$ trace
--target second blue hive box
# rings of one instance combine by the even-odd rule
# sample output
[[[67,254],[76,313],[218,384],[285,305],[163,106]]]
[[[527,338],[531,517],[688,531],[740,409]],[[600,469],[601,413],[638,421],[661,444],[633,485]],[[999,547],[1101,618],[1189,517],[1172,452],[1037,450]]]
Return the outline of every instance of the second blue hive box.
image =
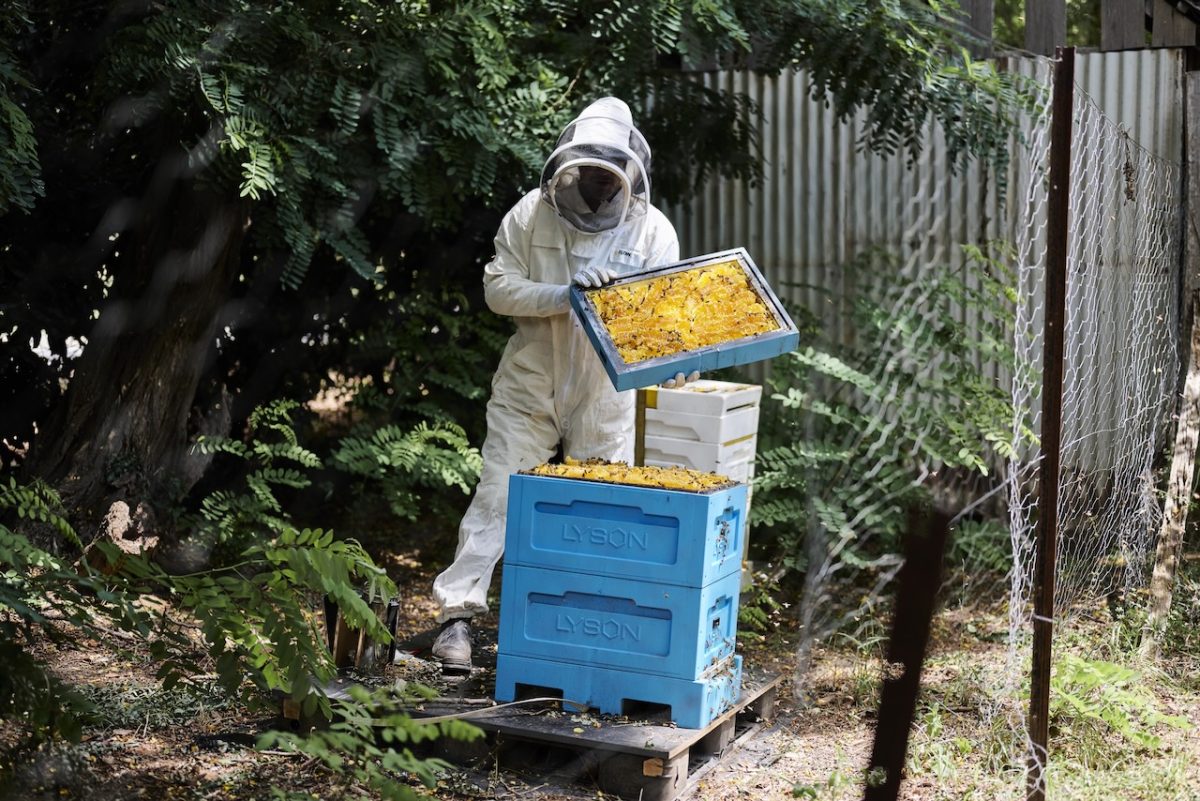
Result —
[[[686,587],[506,564],[503,570],[500,624],[500,650],[506,654],[692,680],[734,653],[740,586],[740,570],[703,587]]]

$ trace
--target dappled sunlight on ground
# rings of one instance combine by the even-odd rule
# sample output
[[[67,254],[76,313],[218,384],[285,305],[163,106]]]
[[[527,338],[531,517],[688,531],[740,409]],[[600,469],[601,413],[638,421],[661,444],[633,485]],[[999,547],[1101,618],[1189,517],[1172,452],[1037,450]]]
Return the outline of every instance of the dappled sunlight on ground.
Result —
[[[58,643],[40,642],[37,652],[63,680],[78,686],[98,705],[99,718],[85,729],[82,743],[23,757],[10,798],[201,799],[259,799],[274,785],[337,799],[346,792],[337,779],[309,758],[252,749],[255,736],[276,721],[270,707],[254,713],[230,703],[197,676],[197,688],[163,691],[154,680],[156,668],[143,647],[119,638],[105,644],[68,637]],[[811,665],[800,683],[794,680],[797,623],[795,605],[775,617],[775,627],[763,637],[744,636],[739,648],[748,664],[764,672],[784,674],[774,720],[727,752],[684,797],[696,799],[858,799],[863,792],[861,773],[870,753],[886,642],[837,636],[813,651]],[[909,773],[900,797],[914,801],[1016,798],[1023,782],[1006,716],[1027,702],[1010,698],[1006,707],[992,695],[1003,684],[1008,662],[1004,608],[955,607],[941,611],[936,621],[909,750]],[[431,686],[439,696],[486,702],[494,676],[497,610],[474,621],[477,671],[466,681],[448,682],[425,657],[436,626],[430,584],[453,550],[448,531],[413,548],[390,550],[386,545],[397,533],[379,529],[364,544],[398,582],[400,605],[397,639],[416,656],[388,669],[371,683],[389,683],[399,679]],[[1159,726],[1163,747],[1152,753],[1105,740],[1105,751],[1090,750],[1078,733],[1056,732],[1052,785],[1062,788],[1056,799],[1186,799],[1200,784],[1200,741],[1191,730]],[[573,783],[535,768],[522,772],[484,767],[447,773],[434,793],[439,799],[508,798],[553,801],[614,798],[587,781]],[[1195,656],[1172,653],[1146,682],[1161,712],[1200,722],[1200,674]],[[1102,658],[1120,644],[1109,623],[1084,621],[1070,630],[1075,641],[1096,644],[1090,658]],[[0,727],[0,746],[10,749],[16,742],[14,728]],[[492,593],[499,597],[499,572]]]

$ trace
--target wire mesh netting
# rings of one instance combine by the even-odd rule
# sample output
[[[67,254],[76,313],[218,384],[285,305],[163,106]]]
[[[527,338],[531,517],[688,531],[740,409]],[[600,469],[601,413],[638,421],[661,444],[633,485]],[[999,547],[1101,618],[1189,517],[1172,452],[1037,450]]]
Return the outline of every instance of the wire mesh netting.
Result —
[[[880,156],[855,149],[857,119],[840,120],[809,96],[802,72],[769,79],[742,73],[712,73],[703,79],[714,88],[748,92],[764,111],[762,145],[768,168],[761,183],[713,181],[690,212],[676,211],[684,252],[706,253],[745,242],[773,285],[808,314],[805,347],[755,377],[772,381],[782,418],[783,446],[759,445],[754,520],[798,552],[791,566],[804,573],[796,689],[810,688],[810,657],[833,639],[866,655],[880,653],[898,569],[903,507],[928,492],[950,489],[949,508],[958,509],[952,547],[978,542],[995,551],[960,558],[949,605],[980,606],[986,619],[1007,605],[1007,631],[988,631],[986,641],[1008,655],[988,659],[971,683],[984,725],[971,731],[1008,798],[1023,795],[1036,527],[1049,171],[1051,59],[1012,57],[999,67],[1048,89],[1041,102],[1021,114],[1006,170],[948,163],[946,142],[931,128],[918,155]],[[1072,166],[1056,620],[1057,650],[1096,621],[1113,622],[1115,608],[1140,604],[1162,509],[1155,482],[1179,371],[1181,199],[1181,59],[1165,51],[1081,54],[1077,59]],[[993,400],[980,387],[988,383],[1005,397],[996,432],[965,421]],[[957,444],[985,456],[981,465],[962,460]]]
[[[1178,376],[1182,224],[1180,164],[1151,153],[1104,111],[1082,86],[1075,86],[1064,364],[1063,418],[1055,622],[1060,644],[1082,617],[1111,620],[1147,586],[1161,511],[1154,469],[1167,435]],[[838,377],[854,386],[854,406],[865,420],[829,452],[841,462],[822,476],[808,520],[800,684],[811,648],[834,631],[861,640],[870,634],[873,607],[886,596],[900,564],[893,552],[864,561],[855,554],[890,534],[879,526],[882,510],[909,497],[913,486],[946,485],[945,455],[929,448],[944,441],[935,387],[950,363],[927,344],[945,325],[939,294],[950,274],[985,292],[980,273],[988,266],[968,255],[965,269],[927,258],[923,237],[941,228],[946,207],[925,202],[942,180],[955,180],[935,146],[914,165],[916,195],[906,206],[906,248],[889,270],[865,269],[847,279],[859,302],[874,303],[889,332],[882,347],[854,363],[858,374]],[[1051,109],[1047,101],[1025,116],[1013,150],[1002,215],[964,245],[976,244],[1012,269],[1011,320],[973,302],[950,308],[978,345],[999,326],[1013,347],[1011,366],[980,361],[979,370],[1010,388],[1013,413],[1009,461],[960,490],[953,501],[967,505],[955,522],[960,526],[980,506],[1007,494],[1010,545],[1008,660],[986,676],[984,713],[1012,733],[1001,764],[1019,775],[1030,747],[1026,722],[1036,536]],[[1054,62],[1042,59],[1023,65],[1028,77],[1049,86]],[[870,330],[857,328],[858,344],[871,346]],[[1021,796],[1025,781],[1013,778],[1012,797]],[[845,487],[837,484],[844,467],[854,467]],[[845,587],[856,587],[857,599],[844,598]],[[977,184],[982,200],[995,188]],[[810,412],[809,423],[825,414],[819,409]]]
[[[1182,203],[1180,166],[1147,151],[1105,113],[1078,84],[1074,91],[1062,411],[1062,435],[1054,618],[1059,639],[1082,614],[1115,613],[1148,582],[1161,512],[1153,467],[1168,431],[1178,373],[1181,224]],[[1049,120],[1043,118],[1028,143],[1030,174],[1024,184],[1017,226],[1018,284],[1014,345],[1017,366],[1013,378],[1014,442],[1020,442],[1022,430],[1040,431]],[[1038,454],[1025,447],[1009,462],[1008,479],[1012,552],[1008,701],[1018,697],[1016,689],[1028,669],[1036,550]],[[1025,732],[1024,709],[1012,702],[1008,707],[1019,732]]]

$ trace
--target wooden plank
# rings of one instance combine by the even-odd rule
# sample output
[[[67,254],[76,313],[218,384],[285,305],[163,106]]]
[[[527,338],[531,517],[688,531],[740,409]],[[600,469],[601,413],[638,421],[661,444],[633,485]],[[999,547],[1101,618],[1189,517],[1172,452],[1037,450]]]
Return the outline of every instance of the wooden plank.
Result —
[[[1150,586],[1150,604],[1143,630],[1141,653],[1144,658],[1156,660],[1172,602],[1177,569],[1182,551],[1189,503],[1192,491],[1198,433],[1200,429],[1200,317],[1194,317],[1190,346],[1190,362],[1179,414],[1167,495],[1156,551],[1154,568]],[[1194,309],[1196,299],[1194,295],[1190,302]]]
[[[1066,0],[1025,0],[1025,50],[1044,56],[1053,56],[1057,47],[1066,45]]]
[[[696,765],[694,759],[692,768],[687,778],[687,784],[680,793],[680,797],[689,798],[693,790],[697,788],[701,780],[719,764],[723,758],[727,758],[760,732],[766,725],[763,721],[747,725],[736,733],[736,737],[720,755],[713,755]],[[693,756],[697,753],[693,749]]]
[[[1146,44],[1145,13],[1145,0],[1101,0],[1101,50],[1108,51],[1145,48]]]
[[[722,724],[709,732],[692,746],[692,753],[709,754],[719,754],[726,749],[733,739],[736,721],[731,717]]]
[[[325,621],[329,639],[328,643],[334,664],[338,669],[353,668],[365,673],[377,672],[387,667],[395,653],[394,637],[398,603],[394,598],[387,601],[377,600],[368,604],[382,628],[392,636],[393,642],[377,642],[369,637],[367,631],[353,628],[340,613],[337,605],[327,598],[324,609]]]
[[[351,654],[352,650],[357,648],[358,642],[358,632],[350,627],[343,616],[339,614],[336,619],[334,640],[331,652],[334,665],[339,669],[351,666],[352,662]]]
[[[692,746],[754,704],[767,693],[776,689],[783,679],[781,674],[757,681],[747,680],[737,703],[703,729],[685,729],[636,721],[624,723],[601,722],[599,729],[570,720],[581,715],[569,707],[550,716],[551,710],[537,710],[527,707],[507,707],[479,711],[465,719],[485,731],[493,731],[501,735],[581,749],[608,751],[667,760],[672,760],[687,753]],[[439,716],[466,711],[457,705],[429,702],[412,711],[415,717]]]
[[[1197,45],[1197,26],[1184,15],[1178,11],[1166,0],[1153,0],[1153,14],[1151,43],[1152,47],[1181,47]]]
[[[687,778],[689,757],[686,752],[670,760],[657,758],[645,759],[629,754],[614,754],[600,763],[596,782],[602,791],[617,795],[624,799],[635,799],[639,801],[673,801],[684,788]]]
[[[765,692],[756,700],[749,705],[747,708],[761,719],[769,721],[773,719],[775,714],[775,709],[778,696],[778,682]]]
[[[981,41],[971,41],[968,45],[968,50],[973,58],[990,58],[993,53],[994,0],[962,0],[960,6],[964,15],[964,26],[971,35]]]
[[[1184,158],[1185,214],[1182,222],[1183,230],[1183,286],[1185,298],[1200,291],[1200,200],[1200,72],[1190,71],[1184,74]],[[1180,334],[1186,333],[1188,320],[1181,320]]]
[[[774,676],[755,682],[754,690],[744,694],[735,708],[704,730],[679,730],[657,725],[626,724],[623,729],[634,729],[642,736],[657,736],[661,731],[691,741],[691,747],[675,748],[675,755],[653,755],[609,748],[595,737],[606,728],[595,729],[570,720],[571,712],[560,713],[559,725],[586,730],[577,741],[567,743],[530,736],[528,728],[506,734],[485,720],[481,726],[487,733],[487,740],[465,753],[440,748],[443,739],[428,742],[419,755],[444,757],[458,764],[469,763],[481,771],[486,757],[492,757],[496,768],[536,775],[543,781],[562,785],[581,781],[629,801],[672,801],[691,796],[701,781],[723,760],[768,726],[761,713],[770,713],[783,676]]]
[[[409,711],[416,719],[450,715],[472,722],[487,734],[486,740],[464,745],[447,737],[428,741],[421,753],[449,759],[458,763],[479,763],[493,756],[501,768],[524,759],[534,767],[551,758],[565,764],[540,774],[561,782],[590,778],[625,798],[646,801],[673,801],[718,761],[720,753],[702,764],[691,759],[693,746],[719,747],[721,754],[728,754],[765,725],[761,720],[770,715],[784,675],[748,670],[744,674],[743,691],[736,704],[704,729],[685,729],[641,722],[616,723],[596,714],[591,717],[601,723],[599,729],[581,720],[580,714],[571,710],[509,706],[480,709],[479,703],[494,703],[489,699],[434,699]],[[307,720],[281,694],[285,728],[306,732],[327,723],[323,720]],[[346,677],[339,677],[323,686],[327,696],[344,699],[358,683]],[[735,721],[745,728],[734,739]]]
[[[695,738],[690,730],[657,725],[607,723],[595,728],[570,720],[580,714],[569,710],[558,711],[553,718],[545,711],[518,708],[499,709],[470,716],[465,720],[486,731],[493,731],[503,736],[584,749],[632,754],[645,758],[658,758],[669,759],[688,750]],[[425,712],[440,715],[452,713],[452,708],[427,705],[413,713],[414,717],[421,717]]]

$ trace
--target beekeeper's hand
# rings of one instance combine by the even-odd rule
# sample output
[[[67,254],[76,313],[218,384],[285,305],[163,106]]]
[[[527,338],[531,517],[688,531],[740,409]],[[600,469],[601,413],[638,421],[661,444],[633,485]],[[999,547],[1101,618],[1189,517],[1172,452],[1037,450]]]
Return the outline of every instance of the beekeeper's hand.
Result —
[[[617,277],[617,272],[606,265],[593,265],[582,269],[573,276],[572,283],[585,287],[597,288],[612,281]]]
[[[700,375],[699,371],[694,371],[689,374],[681,372],[677,373],[674,377],[663,382],[661,386],[668,389],[675,388],[680,388],[699,379]]]

